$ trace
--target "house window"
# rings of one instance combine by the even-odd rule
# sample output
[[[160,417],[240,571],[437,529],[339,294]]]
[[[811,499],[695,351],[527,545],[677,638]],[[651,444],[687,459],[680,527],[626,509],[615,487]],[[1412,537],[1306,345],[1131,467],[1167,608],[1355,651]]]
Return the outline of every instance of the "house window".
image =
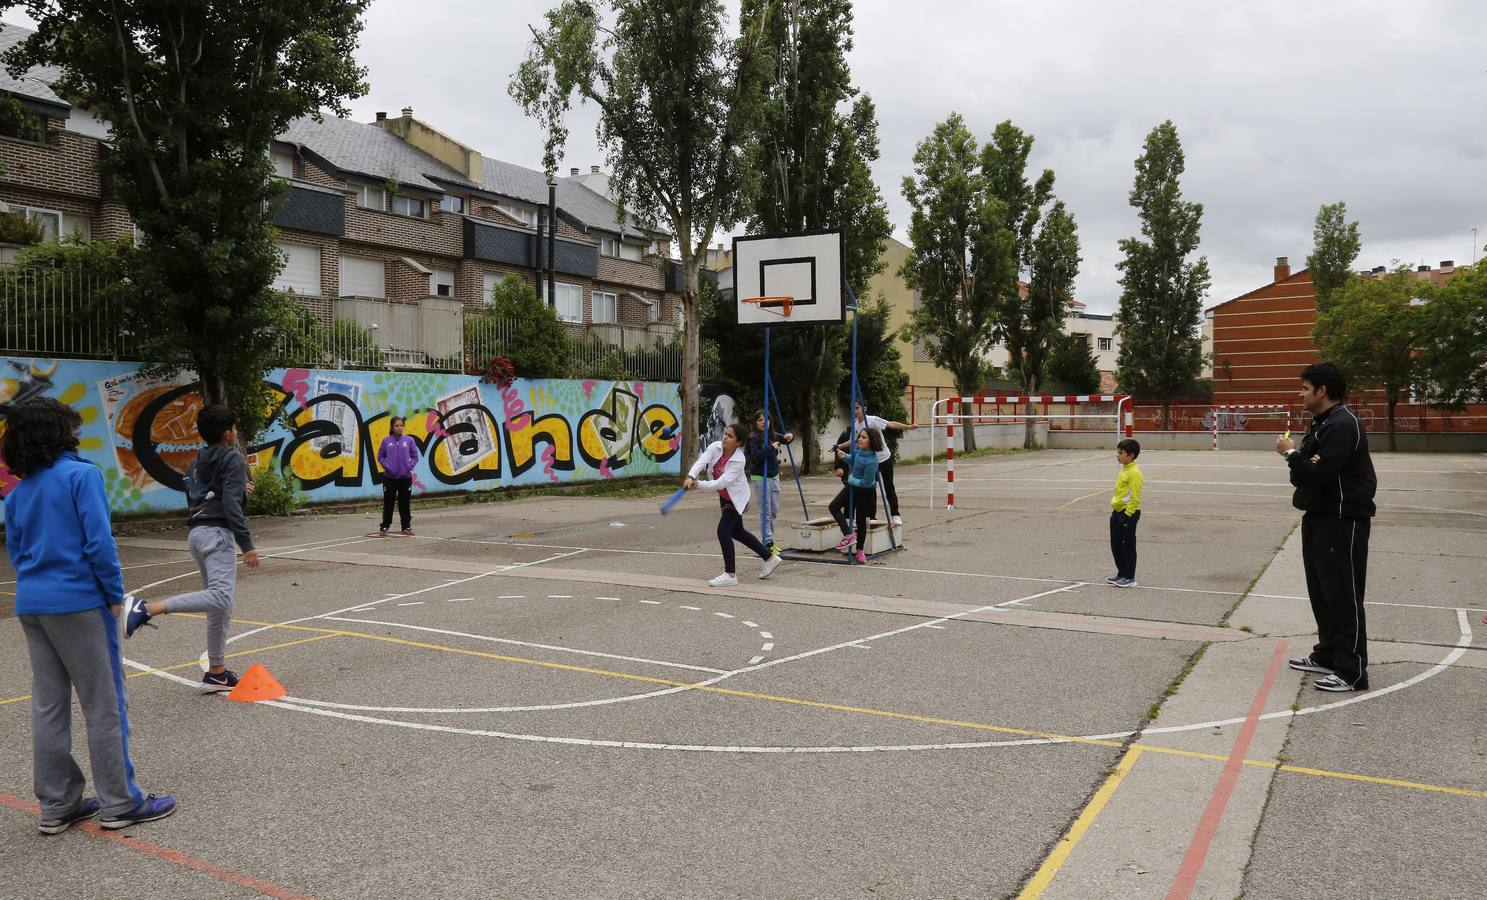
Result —
[[[537,223],[537,215],[534,209],[513,206],[506,204],[498,204],[496,208],[503,213],[530,227],[535,227]]]
[[[280,242],[279,249],[285,260],[284,266],[272,284],[275,289],[313,296],[319,296],[321,291],[320,280],[321,250],[317,247]]]
[[[440,200],[439,207],[442,211],[452,213],[463,213],[465,209],[465,201],[463,197],[452,195],[445,195]]]
[[[30,142],[41,143],[45,140],[46,118],[23,107],[20,102],[13,97],[0,98],[0,135]]]
[[[556,312],[561,320],[566,322],[583,323],[583,291],[582,286],[558,282],[555,286],[554,296]]]
[[[275,150],[271,152],[271,160],[276,177],[287,179],[292,179],[294,175],[294,159],[293,154],[287,151]]]
[[[640,261],[643,256],[643,248],[633,244],[627,244],[618,238],[604,237],[601,240],[601,255],[613,258],[621,258],[629,260]]]
[[[486,304],[492,304],[495,287],[502,281],[502,275],[498,273],[485,273],[483,277],[482,302]]]
[[[619,242],[616,238],[604,237],[601,240],[601,255],[608,257],[618,257],[619,253],[618,247]]]
[[[651,323],[655,323],[660,321],[661,304],[659,301],[650,300],[646,303],[647,309],[647,321]]]
[[[354,186],[357,205],[362,208],[382,211],[386,211],[386,192],[383,187],[369,184],[359,184]]]
[[[13,203],[8,204],[10,211],[20,216],[40,228],[44,241],[57,241],[63,233],[63,216],[60,211],[29,207]]]
[[[340,295],[344,297],[350,296],[386,298],[386,290],[385,263],[380,260],[346,256],[340,256]]]
[[[454,296],[454,274],[451,270],[434,269],[429,276],[429,294],[435,296],[450,297]]]
[[[643,250],[639,245],[631,244],[621,243],[620,248],[620,257],[627,260],[640,261],[643,255]]]
[[[617,295],[613,293],[595,291],[591,293],[592,311],[592,322],[598,324],[613,324],[617,322]]]
[[[426,218],[427,205],[424,200],[404,195],[394,195],[392,199],[392,211],[397,214],[418,218]]]
[[[1113,338],[1101,337],[1097,339],[1098,350],[1103,351],[1111,351],[1113,348]]]

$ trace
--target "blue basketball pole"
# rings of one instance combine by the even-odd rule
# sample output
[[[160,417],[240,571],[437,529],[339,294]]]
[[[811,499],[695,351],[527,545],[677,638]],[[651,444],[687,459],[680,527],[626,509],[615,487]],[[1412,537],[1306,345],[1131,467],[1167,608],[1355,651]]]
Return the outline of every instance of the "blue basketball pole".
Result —
[[[770,360],[771,344],[771,328],[766,325],[764,329],[764,373],[762,410],[764,418],[764,430],[763,434],[764,448],[760,448],[765,460],[762,465],[762,470],[758,473],[761,478],[760,500],[760,534],[762,540],[765,536],[767,527],[770,496],[767,455],[764,451],[770,446],[769,441],[771,427],[770,408],[772,385]],[[770,533],[768,543],[773,543],[774,536]]]

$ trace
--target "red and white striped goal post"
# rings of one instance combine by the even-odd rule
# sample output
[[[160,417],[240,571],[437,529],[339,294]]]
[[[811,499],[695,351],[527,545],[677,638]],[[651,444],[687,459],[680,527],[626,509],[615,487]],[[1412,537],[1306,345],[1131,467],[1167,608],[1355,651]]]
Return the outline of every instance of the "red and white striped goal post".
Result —
[[[1243,404],[1235,405],[1213,406],[1212,445],[1212,450],[1217,451],[1218,447],[1219,422],[1222,413],[1238,413],[1284,415],[1286,431],[1289,432],[1291,428],[1291,408],[1286,406],[1255,404]]]
[[[943,421],[945,425],[947,448],[946,468],[947,486],[946,510],[953,510],[955,497],[954,466],[954,424],[956,420],[995,419],[1024,420],[1030,415],[1026,412],[985,414],[981,413],[954,413],[955,405],[969,406],[973,404],[1044,404],[1044,412],[1033,412],[1032,417],[1078,419],[1091,418],[1114,419],[1116,439],[1133,437],[1134,431],[1134,415],[1132,397],[1128,395],[975,395],[959,397],[949,397],[938,400],[932,405],[930,420],[930,475],[929,479],[930,505],[933,506],[935,425]],[[1096,403],[1116,403],[1115,412],[1087,414],[1061,413],[1049,413],[1045,408],[1051,404]],[[946,411],[942,414],[939,409],[943,403]]]

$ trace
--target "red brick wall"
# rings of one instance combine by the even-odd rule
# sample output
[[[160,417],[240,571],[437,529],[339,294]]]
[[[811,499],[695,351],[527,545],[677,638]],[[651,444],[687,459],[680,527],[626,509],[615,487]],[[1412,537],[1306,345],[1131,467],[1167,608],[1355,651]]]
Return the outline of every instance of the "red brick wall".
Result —
[[[1295,398],[1298,371],[1318,358],[1311,332],[1315,322],[1315,296],[1309,273],[1302,271],[1215,308],[1213,316],[1215,402],[1221,404],[1290,404]]]
[[[100,143],[97,139],[62,130],[59,126],[62,120],[49,119],[46,142],[38,144],[0,136],[0,162],[4,167],[3,182],[7,184],[96,199],[101,191],[97,167]]]

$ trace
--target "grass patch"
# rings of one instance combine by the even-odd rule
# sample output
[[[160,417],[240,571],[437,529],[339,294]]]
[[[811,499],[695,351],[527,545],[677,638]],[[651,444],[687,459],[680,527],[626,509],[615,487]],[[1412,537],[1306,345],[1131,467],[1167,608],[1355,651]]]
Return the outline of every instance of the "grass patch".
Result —
[[[1141,727],[1143,729],[1158,718],[1165,700],[1176,693],[1187,676],[1190,674],[1212,644],[1211,642],[1205,642],[1188,659],[1183,668],[1164,690],[1160,698],[1148,708],[1146,718]]]

